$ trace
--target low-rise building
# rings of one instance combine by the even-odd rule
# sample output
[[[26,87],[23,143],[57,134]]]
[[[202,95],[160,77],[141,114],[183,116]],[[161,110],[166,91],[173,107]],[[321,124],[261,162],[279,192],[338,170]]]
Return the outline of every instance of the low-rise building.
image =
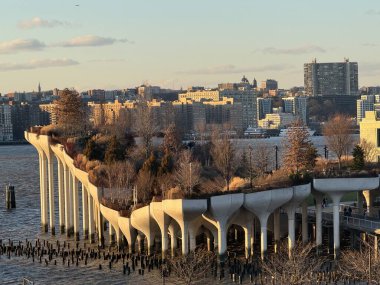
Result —
[[[364,140],[370,144],[374,151],[374,153],[368,157],[369,161],[374,162],[380,162],[380,113],[376,111],[366,111],[365,116],[359,124],[360,126],[360,140],[362,141]]]

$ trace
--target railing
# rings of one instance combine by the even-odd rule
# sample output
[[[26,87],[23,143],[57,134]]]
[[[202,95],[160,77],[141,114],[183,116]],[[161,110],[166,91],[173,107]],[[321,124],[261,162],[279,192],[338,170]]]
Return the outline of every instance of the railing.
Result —
[[[350,216],[344,216],[340,211],[339,215],[339,219],[340,223],[348,226],[349,227],[353,227],[373,231],[377,229],[380,229],[380,221],[376,221],[372,220],[359,218]],[[322,212],[322,220],[331,221],[333,221],[333,213],[327,212]],[[308,209],[308,215],[316,217],[316,213],[314,209]]]

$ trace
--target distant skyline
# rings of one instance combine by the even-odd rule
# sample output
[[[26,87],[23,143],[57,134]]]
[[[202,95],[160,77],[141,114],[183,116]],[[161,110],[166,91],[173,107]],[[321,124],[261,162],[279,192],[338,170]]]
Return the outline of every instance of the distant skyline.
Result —
[[[359,86],[370,85],[380,85],[380,40],[377,36],[377,29],[380,25],[380,1],[368,0],[318,0],[268,0],[264,1],[248,0],[143,0],[139,1],[119,0],[54,0],[1,0],[0,7],[2,14],[0,21],[0,93],[37,90],[39,81],[43,89],[74,87],[80,91],[94,88],[113,89],[132,87],[146,82],[166,88],[186,88],[192,85],[213,87],[222,82],[238,82],[244,74],[252,83],[254,77],[259,81],[271,78],[278,80],[280,89],[303,85],[303,64],[317,58],[318,62],[343,61],[344,57],[359,63]]]

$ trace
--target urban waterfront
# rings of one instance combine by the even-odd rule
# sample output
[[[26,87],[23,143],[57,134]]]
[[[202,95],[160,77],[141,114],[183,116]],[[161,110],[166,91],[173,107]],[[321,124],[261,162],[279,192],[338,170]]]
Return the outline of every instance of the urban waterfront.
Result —
[[[0,167],[1,172],[0,183],[2,190],[0,195],[2,203],[0,203],[0,238],[5,244],[10,239],[15,242],[29,240],[33,242],[37,239],[48,240],[53,243],[57,240],[70,242],[74,245],[74,240],[58,233],[53,237],[48,233],[42,234],[40,230],[40,208],[39,187],[38,154],[32,145],[19,145],[17,146],[0,146]],[[116,266],[111,270],[107,267],[106,261],[104,261],[103,270],[98,270],[99,262],[89,262],[86,268],[84,265],[67,267],[60,263],[56,266],[52,265],[46,266],[37,262],[33,263],[25,257],[13,257],[9,260],[4,255],[0,257],[0,284],[20,284],[23,277],[29,278],[39,284],[67,284],[68,279],[75,284],[104,284],[105,280],[112,280],[112,284],[123,284],[131,279],[138,280],[140,284],[155,284],[160,280],[158,270],[141,277],[138,273],[128,276],[123,275],[122,265]],[[249,144],[264,143],[272,147],[276,145],[281,146],[281,138],[275,137],[269,139],[235,140],[237,148],[246,148]],[[16,190],[16,209],[6,210],[5,205],[4,189],[7,183],[14,185]],[[321,156],[323,155],[324,137],[311,137]],[[56,217],[58,217],[58,204],[56,206]],[[83,248],[83,240],[80,244]]]

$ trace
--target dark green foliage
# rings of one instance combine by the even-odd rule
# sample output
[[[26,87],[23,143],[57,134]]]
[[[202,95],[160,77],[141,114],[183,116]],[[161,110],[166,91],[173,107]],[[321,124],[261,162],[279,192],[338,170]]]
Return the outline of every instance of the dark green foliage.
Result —
[[[156,175],[158,171],[159,165],[156,157],[153,151],[152,151],[149,157],[144,163],[142,168],[144,171],[148,171],[154,175]]]
[[[110,164],[117,161],[121,161],[124,160],[125,156],[124,148],[122,146],[115,136],[113,136],[107,146],[105,154],[105,162],[108,164]]]
[[[310,145],[307,149],[306,154],[307,159],[307,163],[306,168],[311,170],[314,169],[315,165],[316,165],[316,161],[319,155],[318,156],[318,151],[314,145]]]
[[[83,153],[89,160],[96,160],[103,161],[104,159],[104,149],[99,145],[92,139],[89,139],[87,142],[85,147]]]
[[[353,157],[353,169],[358,170],[362,170],[364,167],[365,162],[364,159],[364,151],[360,145],[356,145],[354,148],[352,153]]]
[[[162,156],[159,172],[160,175],[173,172],[172,171],[174,166],[174,162],[169,150],[167,149],[166,148],[163,158]]]

